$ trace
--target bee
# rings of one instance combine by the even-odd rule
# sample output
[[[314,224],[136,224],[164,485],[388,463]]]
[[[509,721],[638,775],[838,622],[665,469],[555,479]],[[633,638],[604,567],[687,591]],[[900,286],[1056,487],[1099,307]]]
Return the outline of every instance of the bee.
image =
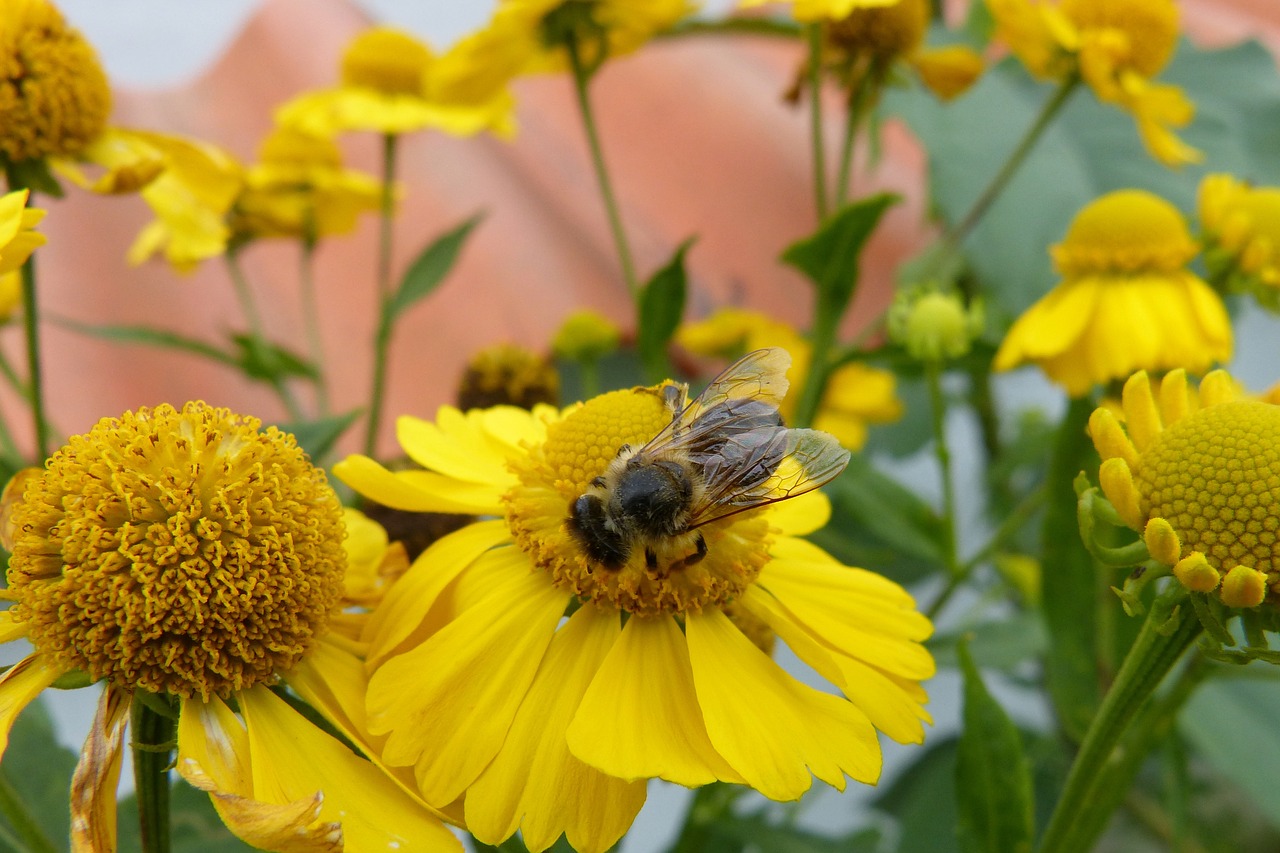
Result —
[[[661,569],[664,574],[699,563],[708,553],[707,543],[699,528],[732,515],[807,493],[834,479],[847,466],[850,454],[828,433],[809,429],[788,429],[784,424],[778,408],[789,387],[786,372],[792,360],[785,350],[775,347],[750,352],[725,370],[695,399],[689,403],[687,385],[671,384],[662,389],[673,419],[655,436],[639,449],[624,444],[602,474],[594,478],[585,492],[571,502],[566,527],[589,560],[611,572],[621,570],[637,549],[643,548],[647,569],[659,570],[659,554],[683,553]]]

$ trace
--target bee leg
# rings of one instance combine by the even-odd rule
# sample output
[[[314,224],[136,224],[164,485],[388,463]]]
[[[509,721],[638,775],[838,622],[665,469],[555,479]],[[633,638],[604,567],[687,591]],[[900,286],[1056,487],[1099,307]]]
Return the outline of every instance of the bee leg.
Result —
[[[627,443],[620,446],[616,454],[617,457],[620,457],[631,452],[632,446],[628,443]],[[602,482],[603,485],[603,479]]]
[[[650,548],[646,547],[645,554],[646,567],[649,569],[657,569],[657,554]]]
[[[695,544],[696,552],[684,558],[675,564],[674,568],[682,569],[696,564],[705,558],[708,552],[708,548],[704,538],[700,532],[696,532],[696,537]]]
[[[603,476],[597,476],[590,481],[590,486],[596,488],[603,488],[608,484]]]

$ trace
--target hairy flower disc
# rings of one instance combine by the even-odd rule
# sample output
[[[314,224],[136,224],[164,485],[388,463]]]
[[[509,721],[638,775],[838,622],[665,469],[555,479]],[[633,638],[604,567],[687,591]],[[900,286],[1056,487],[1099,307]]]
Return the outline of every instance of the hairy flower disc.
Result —
[[[291,436],[272,427],[260,432],[260,421],[201,403],[189,403],[179,412],[167,404],[103,420],[53,455],[44,471],[30,477],[12,516],[13,552],[8,573],[15,622],[27,624],[32,645],[66,669],[80,669],[125,687],[190,696],[230,695],[291,668],[325,629],[330,612],[342,593],[346,561],[341,507],[323,472],[313,466]]]
[[[111,107],[110,88],[93,47],[75,30],[68,27],[57,9],[43,0],[8,0],[0,21],[0,154],[14,162],[43,157],[76,155],[104,130]]]
[[[1245,565],[1268,575],[1272,588],[1280,586],[1280,422],[1280,407],[1255,401],[1238,400],[1204,408],[1164,429],[1143,453],[1134,480],[1148,517],[1162,517],[1170,523],[1182,543],[1181,557],[1199,550],[1223,575],[1237,565]]]
[[[519,482],[504,498],[508,522],[519,545],[563,588],[586,600],[610,605],[636,615],[681,614],[723,605],[739,596],[755,579],[768,559],[771,526],[756,513],[743,513],[698,528],[707,543],[707,557],[693,565],[673,570],[673,566],[696,551],[693,533],[653,543],[658,565],[648,568],[643,547],[635,547],[623,568],[612,572],[589,559],[565,528],[571,502],[589,489],[592,479],[603,474],[623,443],[640,448],[672,419],[659,390],[643,388],[611,392],[591,401],[548,428],[546,443],[511,464]]]
[[[1115,273],[1172,272],[1183,268],[1196,254],[1199,248],[1190,234],[1183,216],[1172,204],[1149,192],[1138,190],[1122,190],[1105,195],[1083,208],[1072,222],[1063,242],[1052,249],[1054,261],[1063,276]]]

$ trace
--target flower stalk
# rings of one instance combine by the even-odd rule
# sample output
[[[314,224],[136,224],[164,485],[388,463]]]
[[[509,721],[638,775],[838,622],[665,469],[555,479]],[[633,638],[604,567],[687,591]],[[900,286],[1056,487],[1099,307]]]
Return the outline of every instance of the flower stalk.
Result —
[[[810,91],[810,128],[815,205],[819,222],[825,221],[830,213],[826,184],[826,173],[825,150],[823,134],[823,114],[821,102],[821,73],[822,39],[821,24],[814,23],[806,26],[806,32],[808,43],[808,83]]]
[[[391,133],[383,134],[382,157],[382,189],[380,209],[380,231],[376,273],[378,300],[378,316],[374,344],[373,370],[364,451],[367,456],[374,456],[385,394],[390,342],[394,319],[391,307],[393,296],[391,277],[394,215],[394,182],[396,170],[398,135]]]
[[[252,289],[240,263],[238,252],[230,248],[225,255],[227,268],[249,328],[250,338],[258,356],[268,361],[264,366],[267,373],[266,379],[284,406],[289,417],[296,421],[301,421],[303,417],[302,409],[285,382],[275,369],[274,359],[266,338],[263,323],[252,294]]]
[[[307,237],[302,240],[299,262],[299,274],[302,306],[304,322],[311,362],[316,371],[315,387],[317,416],[324,417],[329,413],[329,403],[322,337],[320,331],[319,310],[315,287],[314,267],[316,243],[313,238]]]
[[[37,461],[42,463],[48,456],[48,428],[45,415],[43,372],[40,356],[39,325],[35,264],[35,259],[31,256],[22,266],[21,275],[23,302],[23,319],[28,367],[28,399],[30,404]]]
[[[132,748],[135,783],[139,812],[142,850],[146,853],[167,853],[171,850],[170,827],[170,789],[169,771],[176,732],[176,720],[170,715],[162,713],[139,696],[133,702],[131,723],[133,734]]]

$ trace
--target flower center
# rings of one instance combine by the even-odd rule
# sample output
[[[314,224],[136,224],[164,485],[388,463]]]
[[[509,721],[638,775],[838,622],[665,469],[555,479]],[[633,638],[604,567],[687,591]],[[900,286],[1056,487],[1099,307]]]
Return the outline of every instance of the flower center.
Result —
[[[1066,277],[1101,274],[1135,274],[1178,271],[1199,251],[1180,212],[1168,202],[1148,192],[1137,190],[1122,190],[1105,195],[1083,208],[1073,221],[1063,242],[1051,249],[1057,269]]]
[[[1280,450],[1280,407],[1255,401],[1235,401],[1206,407],[1164,429],[1142,455],[1134,484],[1150,507],[1147,517],[1165,517],[1180,538],[1184,558],[1193,550],[1201,552],[1221,574],[1240,564],[1268,574],[1274,583],[1280,579]]]
[[[376,27],[363,33],[351,42],[343,56],[341,66],[341,79],[345,85],[369,88],[388,95],[400,94],[421,95],[424,90],[424,75],[433,58],[429,48],[408,34],[388,27]]]
[[[678,614],[731,603],[756,577],[768,558],[771,528],[759,512],[747,512],[668,536],[633,537],[626,540],[625,560],[612,568],[588,556],[580,536],[572,532],[568,523],[573,502],[590,490],[593,478],[603,475],[624,444],[638,449],[670,422],[671,415],[664,404],[660,388],[641,388],[611,392],[590,401],[548,429],[546,441],[512,466],[520,482],[505,497],[507,519],[518,544],[561,587],[583,599],[638,615]],[[705,556],[697,559],[699,535],[705,545]],[[700,476],[697,471],[687,470],[688,477]]]
[[[485,408],[497,405],[512,405],[527,409],[539,404],[557,404],[559,399],[559,375],[549,360],[531,351],[512,344],[500,344],[481,351],[470,360],[459,383],[457,398],[460,409]]]
[[[1144,77],[1154,77],[1168,62],[1175,48],[1178,34],[1178,9],[1172,0],[1063,0],[1061,7],[1063,14],[1081,30],[1115,30],[1124,35],[1128,49],[1128,65]]]
[[[100,421],[87,435],[73,437],[27,485],[12,515],[13,552],[8,573],[15,619],[28,624],[32,645],[64,666],[126,686],[179,695],[223,696],[271,678],[295,664],[326,625],[341,592],[346,562],[341,508],[322,471],[312,466],[292,437],[273,428],[259,433],[259,421],[200,403],[188,403],[180,413],[166,405]]]
[[[827,39],[834,48],[855,56],[866,54],[888,61],[914,50],[922,42],[929,18],[928,5],[922,0],[900,0],[892,5],[854,9],[846,18],[830,22],[826,28]]]
[[[0,154],[12,162],[44,157],[75,155],[103,131],[112,105],[109,85],[92,46],[76,31],[67,27],[58,10],[42,0],[12,0],[6,3],[0,27],[0,144]]]

